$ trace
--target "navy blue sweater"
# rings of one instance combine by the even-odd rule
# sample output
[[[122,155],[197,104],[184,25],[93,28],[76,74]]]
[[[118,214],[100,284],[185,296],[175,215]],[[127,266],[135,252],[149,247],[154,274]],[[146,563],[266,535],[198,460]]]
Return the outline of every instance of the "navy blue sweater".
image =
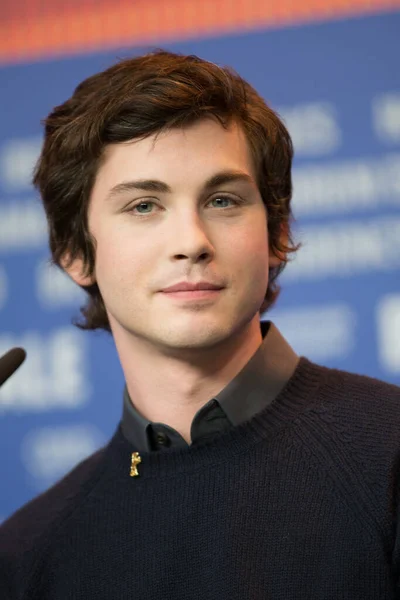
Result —
[[[400,388],[376,380],[320,367],[303,358],[291,379],[272,404],[248,421],[206,442],[165,452],[142,453],[137,477],[130,477],[131,456],[135,449],[118,429],[108,445],[76,467],[58,484],[20,509],[0,527],[0,600],[143,600],[245,600],[330,600],[372,600],[400,598],[399,471],[400,449]]]

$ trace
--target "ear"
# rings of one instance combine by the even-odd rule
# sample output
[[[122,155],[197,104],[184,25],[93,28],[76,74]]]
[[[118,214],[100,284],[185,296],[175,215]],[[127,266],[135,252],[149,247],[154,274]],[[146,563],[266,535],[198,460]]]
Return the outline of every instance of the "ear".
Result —
[[[80,257],[76,258],[73,262],[68,265],[68,258],[67,256],[61,260],[61,265],[64,270],[71,278],[74,282],[80,286],[88,286],[93,285],[96,281],[95,276],[88,276],[84,274],[84,262]]]

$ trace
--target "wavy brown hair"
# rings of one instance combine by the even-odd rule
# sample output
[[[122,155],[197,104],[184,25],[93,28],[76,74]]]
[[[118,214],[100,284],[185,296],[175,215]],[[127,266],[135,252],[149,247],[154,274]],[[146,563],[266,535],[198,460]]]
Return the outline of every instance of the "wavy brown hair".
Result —
[[[276,279],[288,261],[288,255],[299,248],[293,244],[290,225],[292,217],[290,205],[292,193],[291,168],[293,149],[289,133],[277,114],[266,103],[253,87],[230,68],[222,67],[194,56],[185,56],[162,50],[156,50],[143,56],[125,59],[105,70],[88,78],[79,84],[70,98],[52,111],[44,121],[45,131],[44,144],[34,172],[33,183],[40,193],[47,217],[52,264],[61,268],[68,266],[78,257],[83,259],[85,274],[90,276],[94,274],[96,241],[89,231],[87,214],[91,191],[107,145],[135,139],[142,139],[155,133],[186,126],[206,116],[218,119],[224,128],[234,121],[241,126],[247,138],[254,162],[260,192],[267,211],[270,249],[284,258],[281,265],[270,269],[269,285],[260,312],[264,312],[275,302],[280,290]],[[80,329],[103,329],[111,332],[105,306],[96,283],[84,288],[88,295],[87,303],[81,310],[84,321],[72,321]],[[62,262],[68,256],[68,265]]]

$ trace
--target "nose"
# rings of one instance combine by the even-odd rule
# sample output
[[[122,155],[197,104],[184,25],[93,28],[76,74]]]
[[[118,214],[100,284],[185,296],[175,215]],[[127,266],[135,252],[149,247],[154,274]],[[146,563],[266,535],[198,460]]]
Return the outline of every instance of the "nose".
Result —
[[[171,228],[170,245],[170,250],[171,258],[175,260],[187,259],[193,262],[211,260],[215,253],[214,246],[210,236],[210,232],[207,228],[197,211],[196,210],[184,211],[175,221],[175,226]]]

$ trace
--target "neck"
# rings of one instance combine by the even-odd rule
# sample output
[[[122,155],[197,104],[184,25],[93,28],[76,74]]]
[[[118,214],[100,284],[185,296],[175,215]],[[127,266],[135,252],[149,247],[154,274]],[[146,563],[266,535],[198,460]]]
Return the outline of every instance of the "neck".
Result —
[[[213,347],[180,352],[157,349],[147,341],[133,336],[112,324],[114,338],[124,374],[128,392],[137,411],[150,421],[164,423],[178,431],[187,442],[191,443],[190,434],[191,423],[197,411],[228,384],[248,362],[263,341],[259,323],[259,314],[253,320],[228,339]]]

